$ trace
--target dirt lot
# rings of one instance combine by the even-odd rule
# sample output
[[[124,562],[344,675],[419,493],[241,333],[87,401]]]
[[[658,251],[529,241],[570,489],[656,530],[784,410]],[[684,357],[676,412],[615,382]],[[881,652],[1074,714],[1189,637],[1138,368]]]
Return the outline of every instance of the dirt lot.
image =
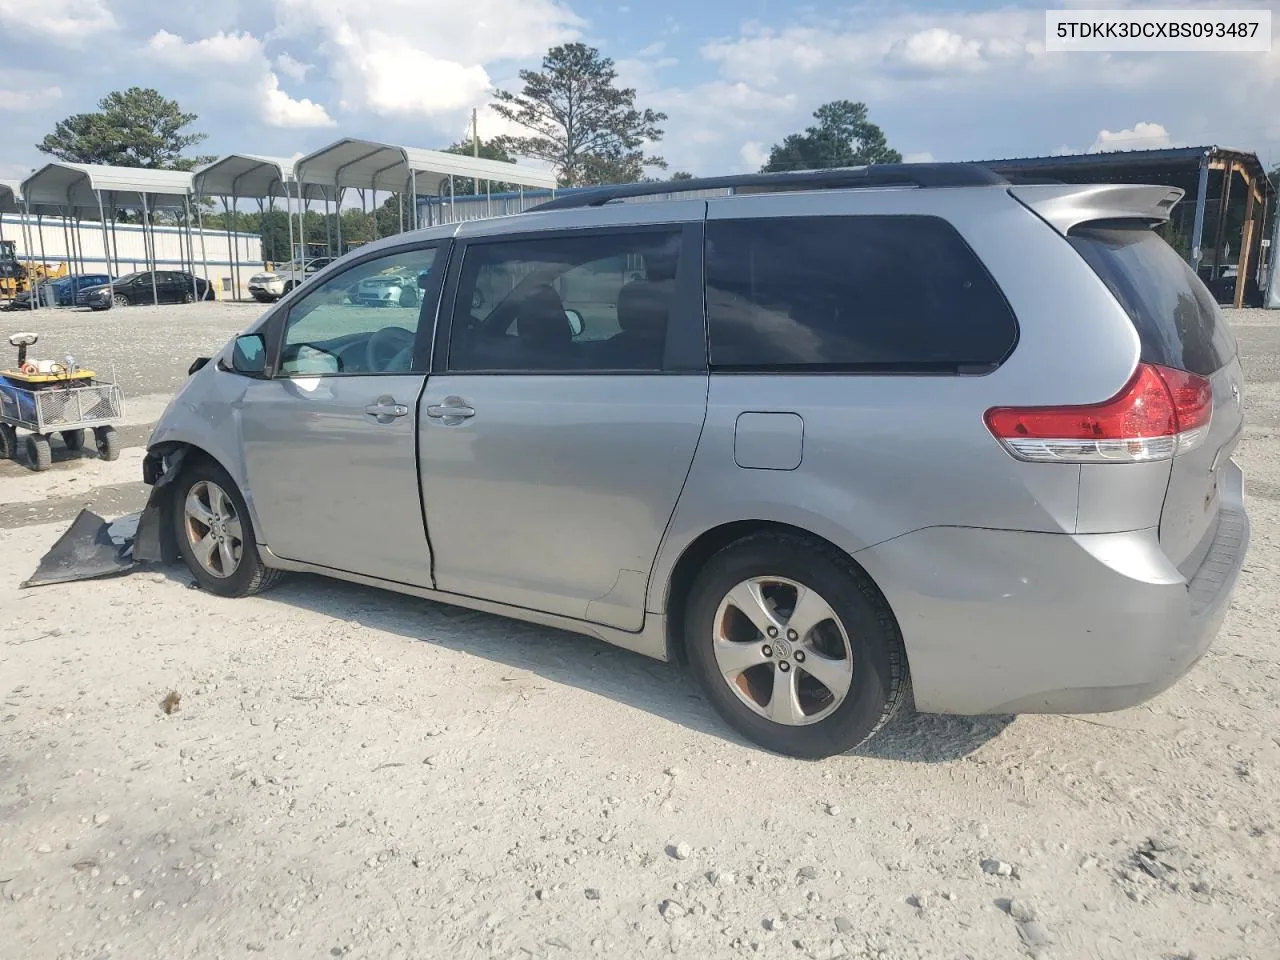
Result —
[[[568,957],[989,958],[1037,956],[1102,960],[1280,958],[1280,707],[1276,625],[1280,620],[1280,318],[1258,312],[1233,314],[1249,377],[1249,429],[1241,449],[1255,538],[1234,606],[1215,648],[1176,688],[1139,709],[1095,717],[903,718],[867,754],[811,764],[774,757],[734,739],[681,671],[582,638],[312,578],[295,578],[263,598],[225,602],[191,589],[179,568],[22,592],[17,586],[84,502],[116,515],[139,505],[138,445],[192,356],[214,348],[251,319],[253,308],[204,306],[58,315],[45,331],[49,343],[96,364],[115,357],[135,402],[130,448],[120,462],[70,461],[41,476],[0,464],[0,955],[18,958]],[[161,708],[171,691],[181,698],[172,714]]]

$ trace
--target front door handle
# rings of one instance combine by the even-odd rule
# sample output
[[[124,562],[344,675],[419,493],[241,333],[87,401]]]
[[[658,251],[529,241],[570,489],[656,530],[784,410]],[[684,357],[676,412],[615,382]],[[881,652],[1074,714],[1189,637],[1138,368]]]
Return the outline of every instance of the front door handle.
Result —
[[[449,396],[440,404],[427,405],[426,412],[428,417],[441,420],[447,424],[456,424],[475,415],[475,410],[461,398],[456,396]]]
[[[384,395],[373,404],[366,406],[365,413],[376,418],[379,423],[389,423],[408,414],[409,410],[408,406],[397,402],[393,397]]]

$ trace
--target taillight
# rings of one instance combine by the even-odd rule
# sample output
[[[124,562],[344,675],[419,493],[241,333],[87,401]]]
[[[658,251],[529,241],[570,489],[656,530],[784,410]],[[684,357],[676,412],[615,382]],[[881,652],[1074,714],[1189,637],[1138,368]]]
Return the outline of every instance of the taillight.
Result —
[[[1095,405],[1050,407],[994,408],[986,412],[985,421],[990,431],[1018,459],[1040,462],[1137,462],[1167,459],[1198,446],[1206,437],[1213,410],[1212,386],[1206,378],[1159,365],[1142,363],[1129,383],[1116,397]]]

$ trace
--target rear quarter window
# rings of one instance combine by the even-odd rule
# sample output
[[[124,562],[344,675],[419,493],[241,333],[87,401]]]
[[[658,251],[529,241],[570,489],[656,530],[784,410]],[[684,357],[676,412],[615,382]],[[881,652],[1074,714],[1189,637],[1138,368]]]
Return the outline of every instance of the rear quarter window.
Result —
[[[1140,338],[1142,360],[1205,376],[1215,372],[1237,354],[1234,338],[1209,290],[1171,246],[1141,223],[1078,226],[1068,238],[1127,313]]]
[[[707,223],[706,280],[711,365],[719,369],[846,370],[868,372],[982,373],[1001,364],[1017,341],[1017,323],[1010,306],[975,253],[947,221],[932,216],[855,216],[714,220]]]

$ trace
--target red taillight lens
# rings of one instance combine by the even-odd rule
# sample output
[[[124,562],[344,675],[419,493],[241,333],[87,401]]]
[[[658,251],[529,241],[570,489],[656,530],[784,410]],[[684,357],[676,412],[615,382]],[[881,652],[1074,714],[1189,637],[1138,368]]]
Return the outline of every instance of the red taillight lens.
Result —
[[[992,408],[984,418],[990,430],[1016,458],[1041,462],[1129,462],[1165,459],[1198,445],[1204,439],[1212,413],[1212,388],[1208,379],[1182,371],[1143,362],[1125,388],[1116,397],[1099,404],[1083,406],[1008,408]]]

